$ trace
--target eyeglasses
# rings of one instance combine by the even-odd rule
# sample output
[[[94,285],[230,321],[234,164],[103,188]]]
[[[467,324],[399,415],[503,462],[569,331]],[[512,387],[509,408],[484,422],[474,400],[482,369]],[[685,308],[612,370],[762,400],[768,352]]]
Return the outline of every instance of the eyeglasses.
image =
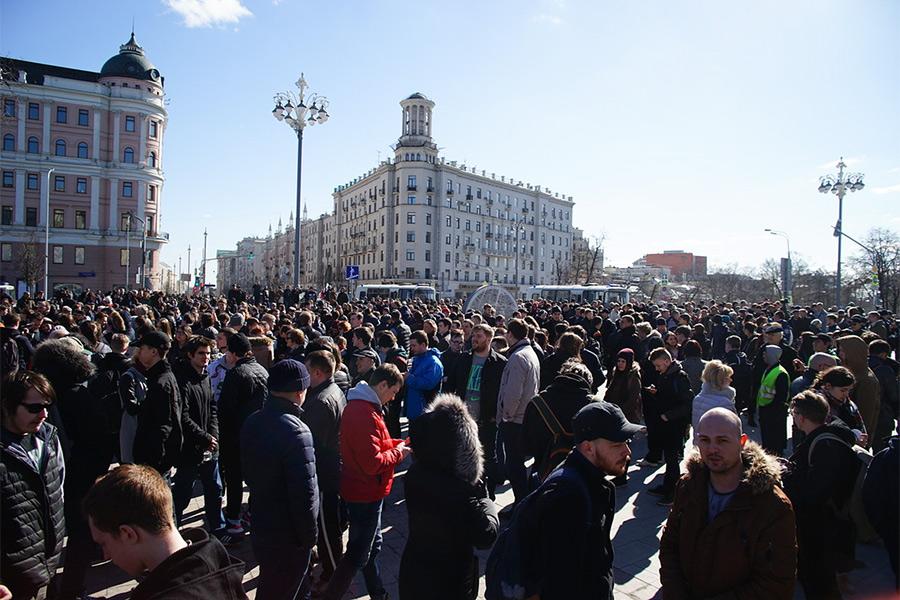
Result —
[[[54,403],[32,403],[28,404],[24,403],[19,406],[24,407],[29,413],[33,414],[37,414],[41,413],[45,409],[49,411],[53,404]]]

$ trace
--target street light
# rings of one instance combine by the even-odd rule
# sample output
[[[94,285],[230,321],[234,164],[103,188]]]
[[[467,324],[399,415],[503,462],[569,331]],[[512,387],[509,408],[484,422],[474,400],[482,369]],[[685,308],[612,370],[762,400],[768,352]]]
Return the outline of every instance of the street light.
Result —
[[[45,215],[45,250],[44,273],[44,290],[45,300],[49,301],[51,296],[48,287],[49,283],[49,242],[50,220],[50,174],[55,171],[55,168],[49,168],[47,172]]]
[[[299,90],[299,95],[289,91],[275,95],[274,100],[276,105],[272,112],[274,117],[279,121],[283,121],[295,131],[298,141],[295,220],[294,251],[294,265],[293,284],[295,288],[299,287],[300,271],[300,247],[301,203],[301,182],[303,130],[308,125],[312,126],[317,123],[324,124],[330,116],[326,111],[329,101],[324,97],[312,94],[307,98],[308,85],[302,72],[301,77],[295,84]]]
[[[142,231],[141,252],[141,258],[139,274],[140,274],[140,281],[139,288],[143,288],[145,285],[145,274],[146,252],[146,242],[147,228],[144,220],[139,217],[134,215],[132,211],[128,211],[129,221],[128,219],[129,224],[128,231],[130,231],[130,225],[131,219],[137,219],[141,224]]]
[[[779,235],[785,238],[787,245],[787,266],[784,278],[785,295],[789,305],[793,304],[792,291],[792,261],[789,236],[783,231],[766,228],[765,231],[773,235]]]
[[[837,267],[835,289],[835,305],[841,307],[841,253],[842,231],[842,202],[847,191],[855,192],[864,189],[863,181],[864,175],[860,173],[850,173],[844,174],[845,165],[842,157],[836,166],[839,170],[837,177],[830,175],[820,177],[819,192],[826,193],[831,192],[839,197],[839,210],[838,219],[833,233],[838,239],[838,246]]]
[[[518,300],[519,294],[519,262],[520,234],[526,231],[524,224],[519,222],[517,216],[516,218],[515,225],[510,228],[515,234],[516,243],[515,250],[515,283],[516,297]]]

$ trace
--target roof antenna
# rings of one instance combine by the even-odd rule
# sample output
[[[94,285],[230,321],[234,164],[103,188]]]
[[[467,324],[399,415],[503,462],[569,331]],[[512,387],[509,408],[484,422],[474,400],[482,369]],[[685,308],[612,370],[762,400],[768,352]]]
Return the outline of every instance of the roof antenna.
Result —
[[[132,36],[134,36],[135,30],[135,18],[133,14],[132,22],[132,26],[131,30]]]

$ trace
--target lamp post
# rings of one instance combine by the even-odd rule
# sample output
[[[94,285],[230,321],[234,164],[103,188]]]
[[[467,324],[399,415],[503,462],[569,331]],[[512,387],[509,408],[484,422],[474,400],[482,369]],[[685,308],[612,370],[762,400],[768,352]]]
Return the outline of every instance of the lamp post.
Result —
[[[128,230],[130,231],[130,225],[131,219],[137,219],[141,224],[142,231],[141,252],[141,260],[139,269],[140,279],[140,288],[144,287],[145,283],[146,244],[147,227],[144,220],[134,215],[132,211],[128,211],[129,219],[129,226]]]
[[[56,170],[50,167],[47,172],[46,189],[45,218],[45,250],[44,273],[44,289],[45,299],[49,301],[50,297],[50,293],[48,288],[49,282],[49,241],[50,219],[50,174]]]
[[[524,232],[525,230],[524,224],[520,223],[516,217],[515,225],[511,228],[515,236],[515,276],[515,288],[516,292],[515,297],[519,299],[519,262],[520,234]]]
[[[323,124],[328,120],[329,114],[325,111],[329,103],[325,97],[312,94],[307,98],[308,85],[302,72],[301,77],[295,84],[299,90],[298,94],[288,91],[277,94],[274,98],[276,106],[273,110],[273,116],[279,121],[283,121],[293,129],[298,139],[296,190],[296,198],[294,244],[294,263],[293,284],[295,288],[300,286],[300,249],[301,237],[300,230],[302,209],[301,194],[302,150],[304,127],[318,123]]]
[[[845,165],[842,156],[837,166],[838,176],[828,175],[820,177],[819,192],[826,193],[831,192],[839,197],[839,208],[838,219],[833,233],[838,239],[838,246],[837,267],[835,287],[835,305],[841,307],[841,253],[842,231],[842,202],[847,191],[855,192],[864,189],[863,181],[864,175],[860,173],[850,173],[844,174]]]
[[[789,236],[783,231],[766,228],[765,231],[773,235],[778,235],[785,238],[787,245],[787,265],[784,280],[785,295],[789,305],[793,303],[792,292],[792,261]]]

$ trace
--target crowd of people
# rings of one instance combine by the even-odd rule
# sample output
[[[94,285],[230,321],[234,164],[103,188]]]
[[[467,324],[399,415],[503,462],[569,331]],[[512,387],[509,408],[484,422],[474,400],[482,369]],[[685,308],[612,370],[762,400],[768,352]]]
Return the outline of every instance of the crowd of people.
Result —
[[[487,570],[487,597],[612,598],[614,553],[610,537],[616,492],[636,470],[666,465],[662,484],[644,490],[671,509],[660,544],[660,578],[664,598],[747,597],[791,598],[798,580],[809,598],[840,598],[840,575],[860,566],[854,555],[856,540],[875,533],[883,539],[896,575],[898,566],[898,320],[888,311],[788,306],[781,302],[579,304],[525,301],[509,316],[488,305],[465,311],[459,301],[356,300],[337,290],[246,294],[234,287],[225,297],[176,296],[142,290],[0,299],[2,391],[0,598],[86,598],[85,577],[100,544],[104,556],[140,580],[133,598],[243,597],[243,564],[225,550],[249,539],[259,569],[256,598],[343,598],[359,571],[371,599],[388,598],[378,561],[382,542],[381,514],[398,465],[413,456],[403,480],[410,532],[400,565],[399,590],[402,598],[476,598],[480,574],[475,550],[492,548]],[[182,522],[198,479],[202,486],[205,529],[185,528]],[[648,452],[635,462],[628,443],[636,435],[646,435]],[[502,508],[495,502],[499,488],[508,481],[515,500]],[[760,445],[747,438],[747,428],[759,428]]]

